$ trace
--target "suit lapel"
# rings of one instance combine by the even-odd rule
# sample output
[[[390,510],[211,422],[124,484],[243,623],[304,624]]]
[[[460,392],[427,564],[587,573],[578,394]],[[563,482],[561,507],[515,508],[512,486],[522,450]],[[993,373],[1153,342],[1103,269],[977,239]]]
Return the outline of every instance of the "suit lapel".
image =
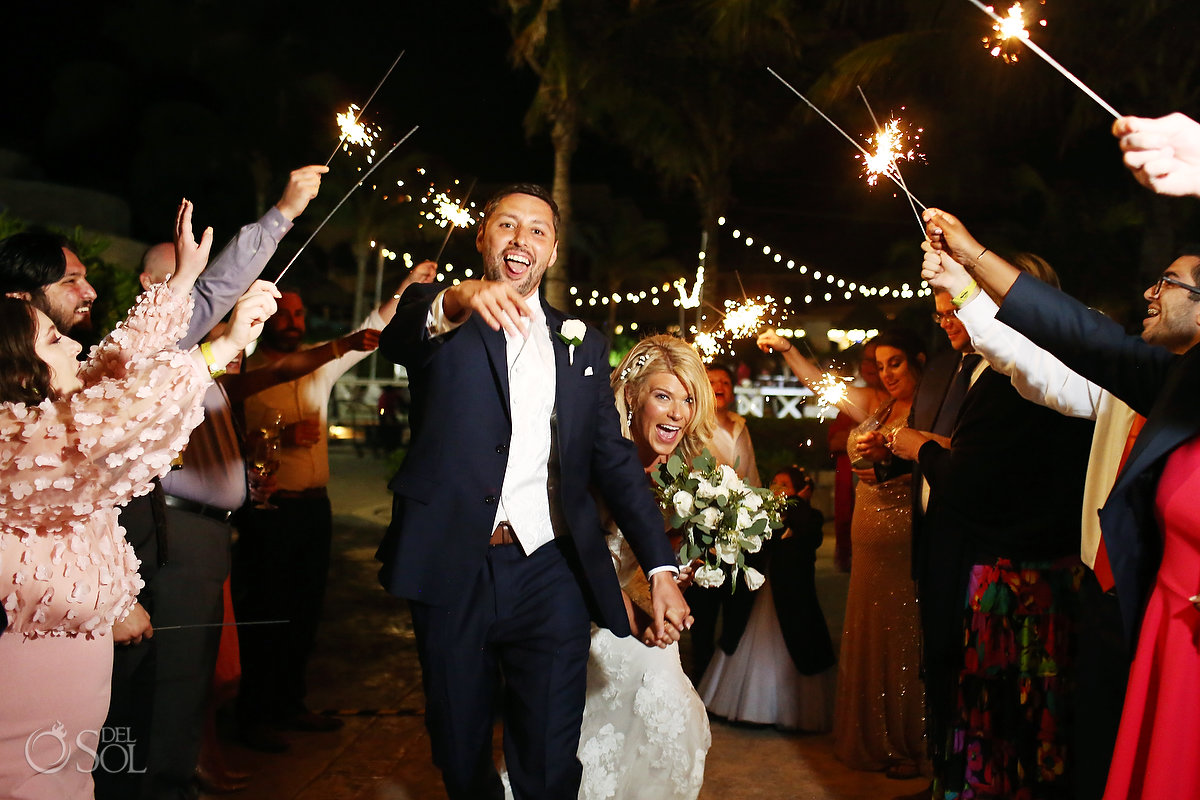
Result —
[[[1162,388],[1145,426],[1139,434],[1125,466],[1118,478],[1114,491],[1125,488],[1125,484],[1148,469],[1161,458],[1200,431],[1200,419],[1194,414],[1193,407],[1200,388],[1200,348],[1194,348],[1177,361]]]
[[[571,364],[568,345],[557,334],[566,318],[563,314],[542,300],[542,305],[546,319],[555,359],[556,376],[555,399],[555,414],[557,422],[560,462],[562,461],[566,443],[571,438],[564,433],[569,431],[574,420],[575,404],[565,393],[575,387],[575,374],[576,366]],[[580,348],[575,348],[578,357]]]
[[[501,394],[504,411],[511,425],[510,389],[508,369],[506,340],[503,332],[493,330],[480,320],[477,315],[473,314],[468,322],[474,329],[483,342],[493,372],[494,378]]]

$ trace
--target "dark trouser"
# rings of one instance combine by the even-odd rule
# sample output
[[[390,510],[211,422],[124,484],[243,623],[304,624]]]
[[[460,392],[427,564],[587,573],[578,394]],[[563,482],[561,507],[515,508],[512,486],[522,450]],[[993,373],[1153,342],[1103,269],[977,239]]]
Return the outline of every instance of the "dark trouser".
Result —
[[[147,639],[137,645],[115,645],[109,711],[105,723],[105,733],[111,741],[118,736],[132,744],[129,763],[120,765],[121,769],[109,770],[98,758],[93,773],[96,800],[135,800],[140,797],[146,773],[151,734],[157,645],[154,639]],[[19,690],[10,686],[9,691]]]
[[[106,736],[119,737],[133,745],[130,763],[111,771],[98,758],[93,773],[97,800],[127,800],[140,797],[145,776],[151,735],[155,679],[157,663],[157,644],[152,638],[137,645],[115,645],[109,712],[105,721]],[[149,494],[132,499],[121,511],[120,522],[126,532],[126,539],[141,562],[139,573],[147,585],[138,596],[138,601],[151,617],[152,624],[157,620],[152,589],[160,558],[159,537],[165,524],[159,499]],[[156,492],[162,496],[156,480]]]
[[[739,574],[739,585],[736,592],[731,593],[728,581],[720,587],[709,589],[693,584],[684,595],[694,618],[694,623],[690,630],[692,661],[692,676],[694,683],[699,681],[713,656],[717,642],[727,655],[734,652],[746,627],[755,596],[746,586]],[[718,615],[722,617],[720,639],[716,634]]]
[[[411,610],[422,666],[427,718],[435,764],[440,768],[451,800],[499,800],[505,796],[491,756],[497,676],[503,675],[504,754],[516,800],[576,800],[583,768],[576,757],[586,690],[586,671],[590,638],[589,615],[581,589],[560,547],[570,547],[556,542],[542,546],[527,558],[516,544],[490,547],[486,563],[474,580],[464,583],[462,594],[453,605],[433,607],[413,601]]]
[[[1089,571],[1080,588],[1081,611],[1078,626],[1078,654],[1075,667],[1077,680],[1074,732],[1075,796],[1081,800],[1099,800],[1103,794],[1109,765],[1113,754],[1130,668],[1130,650],[1125,642],[1120,612],[1115,594],[1102,592],[1093,575]]]
[[[265,510],[246,507],[237,519],[238,541],[233,551],[232,592],[235,613],[239,623],[286,620],[286,624],[245,625],[238,627],[242,674],[237,710],[240,724],[278,721],[305,711],[306,674],[324,601],[329,568],[332,532],[331,506],[327,496],[295,499],[272,498],[277,510]]]
[[[192,780],[200,749],[205,707],[209,695],[222,628],[214,627],[165,630],[155,636],[158,663],[151,739],[149,743],[149,788],[146,796],[157,799],[195,797]],[[153,621],[156,626],[219,624],[223,619],[222,587],[230,567],[230,526],[199,514],[168,508],[169,561],[157,574],[154,586],[156,613]]]

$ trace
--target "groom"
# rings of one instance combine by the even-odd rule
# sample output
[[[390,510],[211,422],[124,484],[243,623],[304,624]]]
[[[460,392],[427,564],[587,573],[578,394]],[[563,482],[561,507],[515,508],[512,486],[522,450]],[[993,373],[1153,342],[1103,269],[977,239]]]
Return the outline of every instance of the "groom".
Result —
[[[556,205],[543,187],[521,183],[501,189],[485,206],[476,241],[486,276],[445,289],[413,285],[403,296],[395,317],[380,336],[380,352],[408,369],[412,399],[412,445],[390,487],[395,493],[392,522],[379,550],[381,582],[390,593],[409,599],[421,662],[433,756],[452,799],[504,798],[492,755],[492,731],[499,675],[506,765],[516,798],[576,798],[582,772],[576,753],[584,704],[591,619],[623,636],[631,630],[590,487],[598,491],[651,579],[657,637],[669,643],[692,621],[675,581],[675,561],[633,445],[622,437],[609,381],[608,348],[601,335],[547,305],[537,293],[544,272],[555,261],[560,221]]]

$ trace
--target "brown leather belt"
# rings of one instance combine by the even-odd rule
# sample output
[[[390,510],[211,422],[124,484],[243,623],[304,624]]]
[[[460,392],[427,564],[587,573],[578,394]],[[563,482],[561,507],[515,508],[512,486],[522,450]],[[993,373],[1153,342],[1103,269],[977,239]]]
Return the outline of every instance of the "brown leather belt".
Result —
[[[512,526],[507,522],[500,522],[497,526],[490,538],[489,545],[494,547],[495,546],[513,544],[517,543]]]

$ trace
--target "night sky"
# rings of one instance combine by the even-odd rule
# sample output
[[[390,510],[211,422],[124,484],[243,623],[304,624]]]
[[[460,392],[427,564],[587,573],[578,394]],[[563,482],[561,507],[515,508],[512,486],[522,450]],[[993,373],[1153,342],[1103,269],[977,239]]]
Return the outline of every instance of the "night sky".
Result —
[[[199,220],[226,236],[255,215],[255,164],[273,202],[289,166],[323,161],[332,147],[332,114],[353,100],[361,103],[399,50],[407,52],[367,114],[394,139],[416,123],[422,128],[393,160],[425,164],[439,181],[455,177],[489,186],[516,180],[551,181],[554,152],[545,133],[527,138],[523,122],[537,83],[528,69],[512,67],[507,22],[495,2],[294,3],[170,2],[138,0],[124,3],[23,3],[2,49],[6,122],[0,129],[0,147],[27,155],[33,166],[14,176],[97,189],[122,197],[132,207],[131,237],[150,242],[165,237],[179,196],[195,200]],[[1140,219],[1148,204],[1122,169],[1106,116],[1033,57],[1006,68],[977,47],[954,64],[954,79],[969,86],[950,102],[941,92],[945,75],[868,86],[878,113],[899,112],[923,124],[926,163],[905,168],[911,188],[929,204],[943,204],[1004,245],[1043,251],[1061,269],[1067,290],[1104,299],[1138,297],[1143,241],[1132,222],[1098,243],[1084,225],[1124,212]],[[800,263],[858,280],[916,280],[920,235],[908,204],[886,187],[867,188],[848,144],[798,105],[763,69],[755,92],[775,92],[781,107],[796,108],[791,138],[770,140],[733,168],[730,220]],[[573,184],[580,196],[631,198],[647,218],[665,221],[671,234],[667,253],[691,270],[701,228],[695,202],[684,188],[664,189],[650,166],[596,132],[586,132],[574,160]],[[806,287],[754,250],[726,238],[721,243],[723,271],[739,270],[751,291],[802,292]],[[807,41],[804,61],[772,65],[804,89],[835,61],[845,41]],[[319,238],[312,258],[320,269],[344,267],[346,233],[334,225]],[[1038,106],[1013,109],[1021,119],[980,127],[1022,84],[1043,87]],[[964,2],[940,21],[974,48],[985,21]],[[1138,96],[1129,86],[1113,86],[1111,100],[1135,113],[1156,114],[1175,110],[1166,99]],[[350,177],[349,162],[337,160],[326,191],[308,216],[323,215]],[[870,121],[856,100],[827,109],[857,135],[869,131]],[[410,223],[392,237],[415,253],[436,249],[437,236],[414,235]],[[447,254],[465,263],[472,257],[470,235],[457,234]],[[841,39],[879,34],[872,30],[848,21]],[[1061,17],[1084,12],[1077,1],[1055,0]],[[1080,72],[1103,79],[1103,61],[1095,59]],[[1110,196],[1113,202],[1085,208],[1074,199]]]

